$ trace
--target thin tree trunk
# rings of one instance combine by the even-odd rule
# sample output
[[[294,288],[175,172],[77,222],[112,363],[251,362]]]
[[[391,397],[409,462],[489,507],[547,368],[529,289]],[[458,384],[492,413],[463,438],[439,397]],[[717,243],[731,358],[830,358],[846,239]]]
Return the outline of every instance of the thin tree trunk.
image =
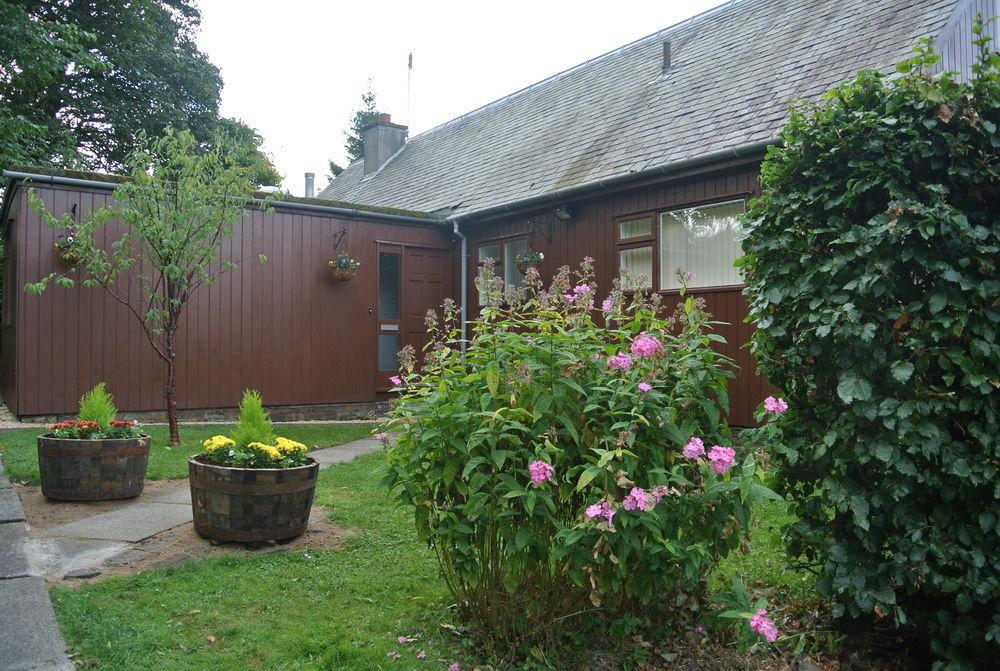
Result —
[[[168,331],[165,340],[165,347],[168,359],[167,364],[167,377],[165,393],[167,419],[169,427],[169,445],[180,445],[176,400],[176,361],[174,335]]]

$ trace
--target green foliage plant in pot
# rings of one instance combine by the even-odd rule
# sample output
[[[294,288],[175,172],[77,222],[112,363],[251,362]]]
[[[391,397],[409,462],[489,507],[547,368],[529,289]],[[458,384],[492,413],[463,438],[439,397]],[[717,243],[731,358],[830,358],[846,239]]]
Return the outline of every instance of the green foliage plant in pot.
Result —
[[[306,445],[276,435],[258,392],[247,389],[242,399],[239,418],[231,436],[217,435],[203,441],[204,452],[189,459],[189,474],[195,530],[204,537],[223,541],[256,542],[290,539],[302,534],[307,527],[319,469],[318,462],[308,456]]]
[[[791,408],[775,426],[785,435],[775,455],[778,489],[790,498],[798,521],[789,529],[790,554],[814,565],[820,591],[836,600],[836,612],[864,624],[879,619],[909,631],[925,660],[928,645],[939,669],[993,669],[1000,654],[1000,396],[1000,307],[1000,57],[980,38],[980,59],[969,82],[934,71],[938,58],[926,44],[890,78],[868,70],[828,94],[821,103],[796,107],[782,134],[783,148],[771,150],[762,168],[763,195],[749,208],[743,260],[752,319],[758,324],[752,347],[764,374],[787,394]]]
[[[77,419],[50,424],[47,432],[36,439],[42,494],[51,500],[88,501],[119,499],[136,497],[142,492],[147,468],[150,442],[148,436],[141,433],[137,422],[117,419],[117,408],[103,381],[81,397]]]
[[[506,656],[546,642],[554,634],[631,614],[663,623],[689,617],[704,591],[706,573],[744,538],[754,501],[776,495],[761,484],[752,455],[735,448],[725,419],[731,362],[711,347],[718,340],[700,300],[686,295],[671,318],[661,318],[659,296],[623,292],[618,283],[598,310],[591,259],[586,259],[575,276],[564,266],[545,289],[536,270],[528,269],[524,287],[505,287],[487,261],[478,280],[484,306],[463,352],[455,304],[445,303],[443,322],[428,314],[433,340],[419,369],[412,351],[403,350],[399,395],[382,435],[395,434],[389,445],[386,481],[401,502],[413,508],[418,534],[433,548],[462,618],[479,641]]]

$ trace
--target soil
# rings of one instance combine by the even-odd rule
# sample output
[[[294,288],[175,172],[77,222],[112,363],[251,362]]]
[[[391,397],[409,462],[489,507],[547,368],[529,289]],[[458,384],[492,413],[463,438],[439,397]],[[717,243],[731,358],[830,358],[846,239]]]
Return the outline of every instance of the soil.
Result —
[[[21,500],[27,522],[31,528],[39,530],[75,521],[113,510],[117,510],[155,495],[177,488],[179,480],[170,480],[145,481],[142,496],[128,501],[119,500],[83,502],[51,502],[42,495],[40,486],[25,485],[14,483],[13,486]]]

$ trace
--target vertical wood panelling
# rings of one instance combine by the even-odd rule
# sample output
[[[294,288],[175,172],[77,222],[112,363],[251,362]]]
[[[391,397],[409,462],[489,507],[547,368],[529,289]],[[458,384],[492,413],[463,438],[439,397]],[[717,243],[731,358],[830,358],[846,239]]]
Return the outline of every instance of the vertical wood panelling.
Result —
[[[270,406],[374,401],[374,320],[367,310],[374,305],[374,239],[451,249],[451,234],[442,227],[399,225],[277,209],[269,213],[252,210],[235,228],[233,238],[224,242],[221,257],[239,261],[241,267],[223,274],[217,282],[198,291],[182,318],[179,337],[178,398],[180,408],[232,407],[238,403],[243,388],[258,388]],[[15,206],[16,284],[18,291],[12,333],[3,335],[3,393],[20,415],[72,413],[81,394],[99,381],[105,380],[124,411],[154,410],[163,408],[164,369],[135,318],[99,288],[51,286],[41,297],[23,294],[23,285],[65,268],[52,246],[58,236],[29,208]],[[111,202],[110,193],[59,186],[32,186],[52,213],[59,216],[76,204],[80,217]],[[350,232],[341,249],[362,261],[362,268],[353,282],[334,282],[325,263],[336,254],[332,241],[345,224]],[[6,382],[14,369],[20,373],[15,384]],[[262,265],[256,258],[261,252],[269,259]]]

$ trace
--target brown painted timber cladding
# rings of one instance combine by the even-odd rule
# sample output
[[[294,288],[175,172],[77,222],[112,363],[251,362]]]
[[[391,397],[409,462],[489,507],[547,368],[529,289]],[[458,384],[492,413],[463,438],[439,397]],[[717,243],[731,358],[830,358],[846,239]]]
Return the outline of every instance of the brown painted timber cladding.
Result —
[[[529,248],[544,253],[544,261],[539,268],[543,278],[550,278],[561,265],[576,267],[586,255],[595,259],[599,298],[603,298],[609,290],[617,268],[615,220],[633,214],[684,207],[739,198],[751,198],[759,194],[759,166],[755,163],[722,171],[690,177],[639,189],[634,189],[592,200],[570,204],[574,220],[562,223],[548,210],[532,214],[514,216],[480,224],[470,224],[464,230],[469,239],[469,275],[475,276],[476,244],[493,239],[528,234]],[[715,320],[727,322],[717,330],[727,339],[727,344],[719,349],[737,362],[740,369],[739,377],[730,384],[730,423],[739,426],[753,426],[753,410],[772,390],[762,376],[757,373],[753,359],[746,345],[754,327],[746,322],[748,307],[739,287],[720,289],[697,289],[692,292],[702,297]],[[678,301],[677,293],[664,292],[666,310],[671,312]],[[476,294],[470,290],[470,302],[474,302]]]
[[[376,308],[375,239],[451,249],[451,234],[446,229],[275,209],[272,213],[252,209],[223,245],[223,258],[242,260],[238,269],[226,273],[213,285],[201,288],[182,318],[179,348],[178,400],[180,408],[223,408],[236,406],[244,388],[259,389],[268,405],[334,404],[375,400],[375,321],[369,310]],[[52,248],[57,236],[28,205],[23,185],[12,210],[15,220],[12,230],[16,268],[13,279],[13,326],[0,329],[4,398],[18,416],[74,413],[81,394],[99,381],[106,381],[122,410],[133,411],[163,409],[163,364],[151,348],[135,318],[99,288],[51,286],[41,297],[23,293],[24,284],[67,268]],[[53,185],[33,185],[49,211],[59,217],[76,205],[80,217],[112,202],[108,192]],[[357,277],[349,282],[335,282],[325,262],[343,250],[362,263]],[[335,251],[334,239],[346,225],[349,234]],[[256,259],[261,252],[269,259],[263,265]]]

